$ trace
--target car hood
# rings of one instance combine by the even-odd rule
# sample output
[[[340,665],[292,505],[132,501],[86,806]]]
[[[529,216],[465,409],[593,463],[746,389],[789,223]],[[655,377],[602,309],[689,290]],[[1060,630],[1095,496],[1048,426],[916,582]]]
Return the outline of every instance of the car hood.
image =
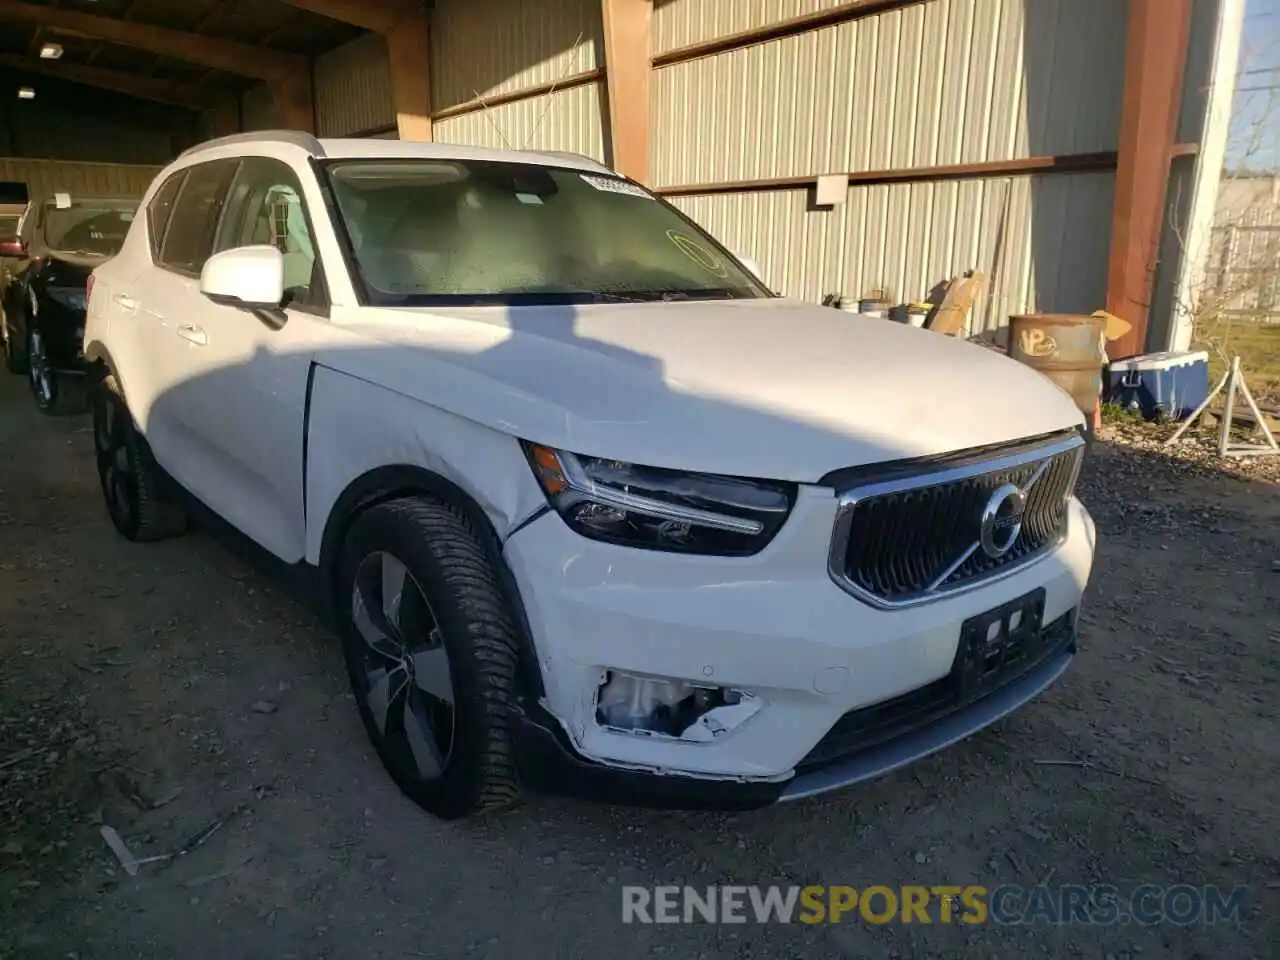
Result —
[[[983,347],[912,327],[783,299],[527,307],[335,310],[334,322],[357,337],[322,362],[516,436],[584,454],[671,468],[810,482],[840,468],[950,452],[1031,437],[1079,425],[1083,418],[1066,393],[1037,372]]]

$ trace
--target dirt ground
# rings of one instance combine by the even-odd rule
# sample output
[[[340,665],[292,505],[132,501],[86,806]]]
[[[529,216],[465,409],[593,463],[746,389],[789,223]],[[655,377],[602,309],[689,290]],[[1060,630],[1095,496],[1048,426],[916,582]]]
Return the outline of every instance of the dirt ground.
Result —
[[[346,687],[336,643],[301,605],[207,534],[144,547],[125,543],[110,529],[94,476],[88,422],[39,416],[16,377],[0,380],[0,957],[30,958],[785,957],[1272,957],[1280,935],[1280,723],[1280,487],[1167,460],[1160,453],[1102,441],[1088,464],[1082,495],[1098,519],[1102,548],[1085,610],[1081,655],[1065,679],[1040,700],[976,738],[901,773],[827,798],[740,815],[668,814],[537,799],[512,812],[460,826],[434,822],[397,793],[369,750]],[[827,925],[621,925],[621,884],[1022,884],[1245,884],[1252,889],[1245,923],[1195,926]],[[233,812],[207,841],[172,864],[153,863],[126,877],[98,834],[102,823],[114,826],[139,858],[169,850]]]

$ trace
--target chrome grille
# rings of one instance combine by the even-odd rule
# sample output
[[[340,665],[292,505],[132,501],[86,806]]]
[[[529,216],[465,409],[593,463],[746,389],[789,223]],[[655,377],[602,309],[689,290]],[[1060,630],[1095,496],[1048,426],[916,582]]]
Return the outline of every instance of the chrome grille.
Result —
[[[1084,440],[1074,434],[1013,452],[979,454],[974,460],[879,483],[868,483],[844,492],[830,554],[832,578],[849,592],[879,606],[901,606],[923,602],[963,590],[1019,569],[1058,545],[1066,533],[1068,502],[1077,481]],[[1008,548],[997,556],[987,551],[982,542],[983,514],[997,492],[1010,485],[1021,491],[1021,527],[998,547]]]

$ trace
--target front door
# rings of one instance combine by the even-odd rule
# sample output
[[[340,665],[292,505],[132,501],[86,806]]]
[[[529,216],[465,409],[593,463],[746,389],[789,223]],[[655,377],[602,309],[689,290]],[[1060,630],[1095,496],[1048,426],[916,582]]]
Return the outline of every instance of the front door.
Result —
[[[214,303],[200,294],[195,280],[195,296],[182,298],[191,307],[172,321],[177,368],[185,370],[183,382],[174,387],[177,424],[185,434],[191,473],[181,481],[209,507],[278,557],[292,563],[302,558],[305,544],[303,505],[303,441],[307,382],[318,325],[327,323],[323,285],[297,177],[285,164],[266,158],[244,158],[233,176],[212,242],[212,253],[248,245],[270,244],[284,256],[286,294],[283,319]]]

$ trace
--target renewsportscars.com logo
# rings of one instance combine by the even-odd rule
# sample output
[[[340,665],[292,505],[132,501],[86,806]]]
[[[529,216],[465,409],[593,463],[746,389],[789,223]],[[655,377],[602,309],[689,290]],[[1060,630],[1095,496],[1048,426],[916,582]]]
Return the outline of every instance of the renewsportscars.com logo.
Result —
[[[889,886],[714,886],[699,888],[686,886],[622,887],[622,919],[624,923],[822,923],[860,922],[876,925],[893,923],[946,924],[1057,925],[1172,924],[1184,926],[1243,921],[1250,889],[1245,887],[1141,885],[1125,893],[1111,885],[1084,886],[1064,884],[1053,887],[1005,885],[993,888],[977,885]]]

